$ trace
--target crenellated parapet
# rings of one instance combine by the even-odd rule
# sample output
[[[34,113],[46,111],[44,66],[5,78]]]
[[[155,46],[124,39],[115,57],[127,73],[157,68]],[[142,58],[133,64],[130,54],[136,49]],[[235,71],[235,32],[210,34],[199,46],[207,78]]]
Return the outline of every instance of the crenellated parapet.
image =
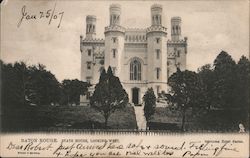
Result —
[[[182,36],[181,17],[176,16],[171,18],[171,26],[167,29],[164,25],[165,14],[163,14],[163,6],[160,4],[153,4],[150,9],[150,19],[151,23],[145,28],[129,28],[124,24],[122,24],[122,7],[118,4],[111,4],[109,8],[109,17],[107,23],[107,27],[104,28],[104,39],[100,38],[96,38],[98,18],[94,15],[86,15],[86,34],[80,37],[81,65],[81,80],[96,85],[99,81],[100,75],[103,70],[111,67],[113,74],[118,77],[127,93],[128,93],[129,101],[135,104],[140,104],[143,100],[143,96],[148,88],[152,87],[156,95],[163,91],[168,92],[167,82],[169,77],[179,69],[183,72],[186,68],[187,48],[187,38]],[[81,97],[81,103],[89,103],[89,99],[94,90],[94,86],[89,88],[87,95]],[[134,27],[133,25],[128,27]]]
[[[124,27],[117,25],[113,25],[105,27],[105,33],[104,31],[105,34],[109,32],[118,32],[125,33],[125,29],[126,30]]]
[[[183,37],[185,38],[181,40],[168,40],[167,42],[167,46],[187,46],[187,37]]]
[[[86,42],[99,43],[104,43],[105,40],[100,38],[90,39],[86,38],[82,40],[82,42]]]
[[[136,28],[127,28],[125,34],[125,42],[128,43],[146,43],[147,41],[146,33],[146,29]]]
[[[146,32],[147,34],[153,32],[162,32],[166,34],[167,34],[167,28],[159,25],[154,25],[156,26],[150,26],[150,27],[146,29]]]
[[[187,54],[187,37],[183,37],[185,38],[181,40],[168,40],[167,43],[167,47],[169,48],[173,48],[173,50],[172,51],[168,51],[168,56],[169,60],[170,58],[174,59],[179,56],[181,55],[178,55],[178,51],[177,48],[183,48],[183,51],[180,51],[185,53],[183,54]]]
[[[94,44],[99,45],[103,45],[104,47],[105,40],[100,38],[88,39],[90,38],[84,38],[86,39],[81,39],[81,44],[84,45],[96,45]]]

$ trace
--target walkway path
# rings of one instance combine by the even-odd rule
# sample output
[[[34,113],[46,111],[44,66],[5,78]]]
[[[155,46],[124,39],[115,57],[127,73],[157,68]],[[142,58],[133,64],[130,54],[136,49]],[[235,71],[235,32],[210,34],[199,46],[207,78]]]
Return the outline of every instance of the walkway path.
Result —
[[[146,130],[146,120],[144,116],[143,106],[134,106],[136,118],[138,129],[139,130]]]

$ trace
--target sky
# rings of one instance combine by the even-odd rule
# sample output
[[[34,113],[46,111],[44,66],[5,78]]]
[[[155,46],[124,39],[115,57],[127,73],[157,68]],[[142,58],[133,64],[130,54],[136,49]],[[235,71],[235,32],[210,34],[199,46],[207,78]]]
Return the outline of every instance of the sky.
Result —
[[[217,55],[223,50],[228,52],[237,62],[242,55],[249,57],[249,0],[225,0],[217,1],[211,0],[207,1],[199,0],[178,1],[172,0],[164,0],[158,1],[154,0],[138,1],[107,1],[67,0],[60,0],[56,1],[50,0],[5,0],[1,5],[1,52],[0,56],[3,61],[9,63],[13,63],[16,61],[23,61],[30,65],[40,63],[45,65],[47,69],[53,73],[59,81],[66,79],[80,79],[80,54],[80,35],[85,36],[86,23],[85,20],[87,15],[96,15],[97,19],[96,29],[98,38],[104,38],[104,27],[109,25],[109,5],[115,3],[120,4],[122,8],[121,21],[121,25],[127,28],[145,28],[150,26],[150,6],[156,3],[163,5],[163,13],[162,20],[165,27],[170,28],[170,19],[174,16],[180,16],[182,19],[182,36],[188,36],[187,69],[194,71],[201,66],[205,64],[212,64]],[[48,12],[52,14],[53,9],[54,13],[52,19],[44,17],[40,18],[41,14]],[[36,15],[36,19],[32,19],[26,20],[27,15]],[[23,14],[26,14],[19,27],[18,26]],[[168,40],[171,37],[170,29],[168,29]],[[58,26],[62,14],[63,14],[59,29]]]

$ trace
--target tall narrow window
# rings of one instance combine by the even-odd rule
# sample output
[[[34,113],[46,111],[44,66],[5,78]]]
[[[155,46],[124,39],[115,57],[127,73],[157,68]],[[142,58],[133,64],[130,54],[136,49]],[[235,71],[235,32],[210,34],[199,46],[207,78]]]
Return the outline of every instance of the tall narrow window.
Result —
[[[156,58],[159,59],[160,57],[160,49],[156,49]]]
[[[116,49],[112,49],[113,57],[114,58],[116,58]]]
[[[91,49],[88,49],[88,56],[91,56]]]
[[[176,56],[179,57],[180,57],[180,50],[178,50]]]
[[[159,79],[160,77],[160,68],[156,68],[156,78]]]
[[[160,43],[160,38],[156,38],[156,42],[157,44]]]
[[[130,80],[141,80],[141,64],[138,60],[134,59],[136,60],[131,61],[130,66]]]
[[[87,69],[91,69],[91,62],[87,62]]]
[[[117,37],[112,37],[112,39],[113,43],[117,43]]]

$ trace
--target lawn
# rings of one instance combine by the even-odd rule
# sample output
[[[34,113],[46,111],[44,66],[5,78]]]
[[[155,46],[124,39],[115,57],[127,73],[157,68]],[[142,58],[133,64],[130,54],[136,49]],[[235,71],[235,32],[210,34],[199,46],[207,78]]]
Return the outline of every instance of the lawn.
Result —
[[[27,131],[62,131],[73,130],[78,129],[76,130],[95,129],[101,129],[105,128],[104,125],[104,118],[101,113],[92,108],[88,106],[76,106],[72,107],[66,106],[59,106],[55,107],[49,106],[41,106],[39,107],[12,108],[4,111],[2,118],[3,118],[2,123],[2,130],[7,132],[12,131],[12,132]],[[128,106],[123,109],[118,110],[113,113],[108,120],[108,129],[127,129],[132,130],[137,129],[136,119],[135,116],[134,109],[132,106]]]
[[[176,131],[180,130],[182,118],[181,113],[178,111],[174,111],[167,107],[156,107],[155,112],[150,122],[151,122],[150,125],[152,126],[151,129],[156,130],[165,130]],[[187,111],[186,123],[188,124],[192,123],[192,117],[190,117],[190,113],[188,112]]]
[[[238,128],[239,123],[243,123],[247,131],[248,129],[249,131],[249,121],[248,116],[243,115],[242,111],[236,110],[211,110],[207,112],[200,115],[196,116],[189,110],[186,114],[186,123],[185,127],[187,131],[192,132],[238,132],[239,128],[239,126]],[[177,111],[173,111],[166,107],[157,107],[155,113],[152,118],[151,121],[152,129],[176,131],[180,130],[182,118],[182,115]]]
[[[55,125],[60,127],[60,124],[65,125],[71,128],[81,129],[81,125],[86,127],[87,128],[104,128],[104,118],[101,113],[92,108],[88,106],[80,106],[76,107],[58,108],[58,113],[56,119],[57,120]],[[112,114],[108,120],[108,128],[111,129],[136,129],[137,127],[134,109],[132,106],[128,106],[123,109],[119,109]],[[89,123],[91,127],[87,127]]]

